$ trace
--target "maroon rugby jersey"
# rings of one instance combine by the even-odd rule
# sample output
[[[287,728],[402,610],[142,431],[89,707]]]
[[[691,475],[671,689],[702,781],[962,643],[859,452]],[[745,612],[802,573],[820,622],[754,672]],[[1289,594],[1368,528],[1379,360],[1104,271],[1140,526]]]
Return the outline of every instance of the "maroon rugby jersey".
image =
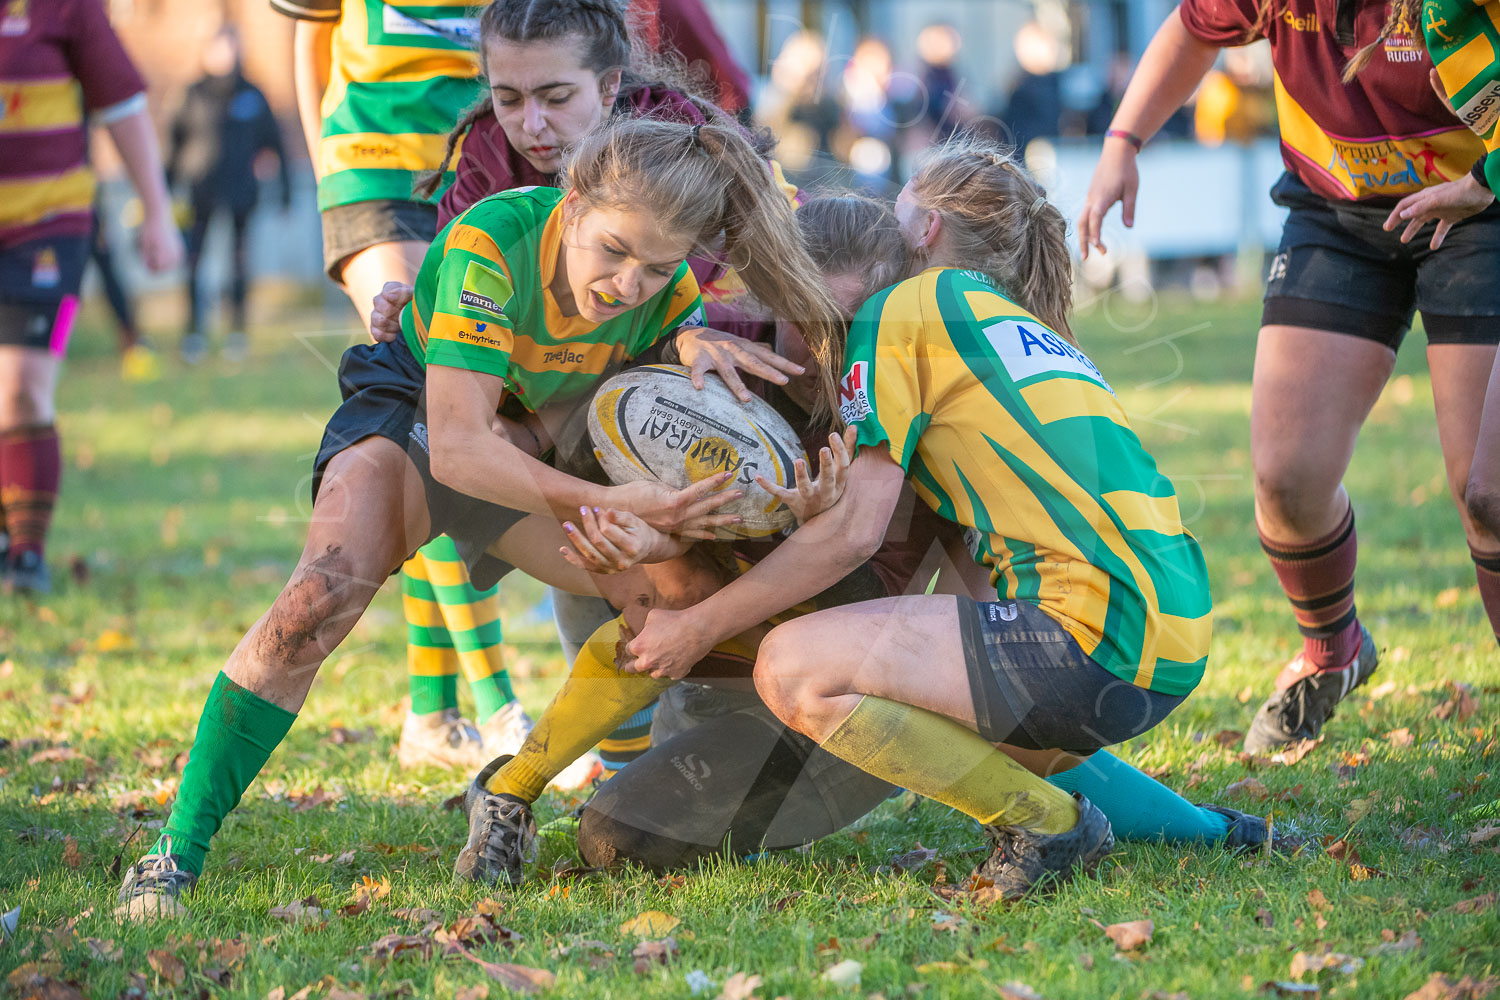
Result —
[[[110,25],[101,0],[0,0],[0,251],[39,238],[64,235],[88,235],[95,179],[87,163],[86,113],[109,108],[142,93],[145,86]]]
[[[1431,65],[1418,23],[1402,23],[1378,48],[1366,68],[1347,85],[1340,78],[1352,55],[1377,38],[1389,15],[1387,0],[1272,0],[1273,15],[1260,36],[1251,36],[1263,0],[1183,0],[1179,9],[1184,25],[1196,38],[1215,46],[1233,46],[1266,36],[1272,45],[1275,91],[1283,157],[1287,169],[1323,197],[1346,200],[1390,199],[1463,176],[1484,152],[1483,144],[1432,91],[1427,78]]]

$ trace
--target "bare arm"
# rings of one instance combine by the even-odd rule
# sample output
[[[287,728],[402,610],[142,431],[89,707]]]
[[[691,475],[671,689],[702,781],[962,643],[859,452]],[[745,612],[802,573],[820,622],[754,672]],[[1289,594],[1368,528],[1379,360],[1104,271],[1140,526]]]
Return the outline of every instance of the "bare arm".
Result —
[[[1112,120],[1110,128],[1134,134],[1142,140],[1152,137],[1192,94],[1217,57],[1218,47],[1200,40],[1190,33],[1175,8],[1147,47]],[[1101,237],[1103,219],[1115,202],[1122,202],[1122,219],[1127,227],[1133,225],[1138,179],[1135,148],[1123,138],[1106,138],[1077,227],[1081,253],[1086,259],[1090,245],[1106,253]]]
[[[627,646],[634,659],[630,669],[658,676],[682,677],[719,642],[762,624],[775,614],[819,594],[862,565],[879,549],[905,481],[905,472],[882,447],[862,449],[850,467],[846,490],[837,504],[805,523],[763,560],[729,585],[685,612],[651,610],[643,631]]]
[[[122,159],[128,176],[143,205],[143,221],[138,239],[139,248],[147,267],[154,272],[170,269],[180,262],[183,252],[182,241],[172,216],[170,198],[166,188],[157,136],[147,111],[143,109],[107,121],[106,127]]]
[[[331,42],[335,27],[333,23],[298,20],[294,27],[293,58],[294,87],[301,126],[315,174],[319,175],[319,162],[318,151],[321,132],[321,103],[331,73]]]

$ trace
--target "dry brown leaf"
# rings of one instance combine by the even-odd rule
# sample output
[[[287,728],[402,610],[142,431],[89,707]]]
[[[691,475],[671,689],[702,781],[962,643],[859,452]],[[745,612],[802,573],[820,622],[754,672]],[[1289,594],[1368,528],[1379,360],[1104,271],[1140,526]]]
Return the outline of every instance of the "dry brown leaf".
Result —
[[[1470,718],[1477,710],[1477,703],[1472,694],[1471,686],[1449,680],[1446,685],[1449,696],[1448,700],[1435,707],[1430,714],[1435,718],[1442,720],[1451,720],[1455,722],[1463,722]]]
[[[1009,981],[996,987],[996,991],[1003,1000],[1044,1000],[1043,996],[1029,986],[1018,981]]]
[[[914,871],[939,860],[938,853],[935,849],[924,848],[919,841],[912,850],[894,857],[890,860],[889,865],[893,870],[902,871]]]
[[[1467,975],[1459,980],[1454,980],[1442,973],[1434,972],[1423,986],[1407,995],[1405,1000],[1479,1000],[1490,995],[1500,983],[1500,979],[1490,975],[1478,981]]]
[[[416,954],[424,958],[430,957],[435,946],[431,937],[423,934],[407,935],[392,933],[383,936],[366,947],[366,952],[372,957],[378,959],[386,959],[405,954]]]
[[[1482,826],[1472,832],[1468,836],[1468,841],[1471,845],[1476,844],[1484,843],[1500,835],[1500,824],[1493,824]]]
[[[1118,923],[1106,926],[1097,921],[1092,921],[1115,943],[1117,950],[1123,952],[1132,951],[1151,941],[1154,933],[1154,923],[1149,920],[1140,920]]]
[[[677,957],[679,950],[677,942],[672,936],[657,940],[644,940],[637,944],[631,953],[634,963],[634,971],[639,974],[648,974],[653,966],[659,964],[664,965],[668,964]]]
[[[339,985],[335,984],[329,988],[329,990],[323,1000],[369,1000],[368,994],[361,992],[347,989]]]
[[[1249,777],[1232,783],[1225,788],[1225,796],[1232,799],[1245,798],[1255,802],[1265,801],[1269,796],[1269,792],[1265,784],[1255,777]]]
[[[1409,930],[1398,939],[1394,939],[1394,934],[1384,943],[1375,946],[1368,950],[1367,955],[1376,955],[1399,954],[1412,951],[1422,947],[1423,941],[1415,930]],[[1383,937],[1390,932],[1382,931]]]
[[[1320,912],[1328,908],[1330,904],[1323,892],[1319,889],[1315,888],[1307,893],[1306,898],[1308,902],[1315,910]]]
[[[1404,727],[1387,733],[1386,738],[1393,746],[1400,747],[1409,747],[1415,744],[1415,738],[1408,727]]]
[[[762,976],[739,972],[731,976],[725,981],[717,1000],[759,1000],[754,993],[762,983]]]
[[[1373,807],[1375,796],[1353,799],[1345,810],[1344,814],[1346,822],[1351,826],[1363,820],[1370,812]]]
[[[1237,730],[1225,729],[1215,733],[1214,739],[1221,747],[1228,748],[1237,745],[1243,741],[1245,733]]]
[[[442,914],[438,911],[426,908],[400,908],[391,911],[392,915],[398,918],[420,923],[426,923],[442,919]]]
[[[1273,759],[1279,760],[1282,764],[1288,766],[1293,765],[1302,759],[1322,742],[1322,737],[1301,740],[1276,754]]]
[[[331,916],[331,911],[322,908],[321,902],[315,894],[285,905],[272,908],[267,914],[273,918],[293,921],[304,920],[322,920]]]
[[[1359,970],[1364,964],[1363,959],[1325,949],[1312,955],[1299,951],[1291,959],[1290,974],[1295,979],[1301,979],[1305,974],[1310,972],[1315,974],[1326,970],[1338,972],[1345,975],[1351,975]]]
[[[771,903],[769,908],[773,912],[780,912],[786,909],[789,905],[802,897],[805,893],[799,890],[783,896]]]
[[[68,836],[65,840],[62,861],[69,869],[77,869],[83,863],[83,857],[78,849],[76,837]]]
[[[680,924],[680,920],[674,916],[655,910],[647,910],[622,923],[619,928],[620,933],[644,938],[662,936],[668,934]]]
[[[106,940],[95,938],[88,938],[84,941],[91,955],[98,960],[109,962],[118,962],[123,956],[123,950],[112,940]]]
[[[1453,911],[1460,914],[1469,914],[1483,912],[1495,904],[1497,897],[1497,893],[1493,892],[1457,902],[1449,908]]]
[[[509,963],[492,963],[479,958],[466,950],[459,950],[461,956],[477,965],[492,979],[500,983],[509,989],[530,994],[549,988],[555,983],[556,977],[551,971]]]
[[[35,753],[29,758],[29,764],[54,763],[76,760],[82,760],[89,766],[94,766],[95,762],[90,758],[67,746],[61,746],[44,749]]]
[[[1257,909],[1254,919],[1256,923],[1263,927],[1268,929],[1273,928],[1275,923],[1274,916],[1268,909],[1263,907]]]
[[[148,963],[161,979],[172,986],[179,986],[185,981],[187,974],[185,964],[175,955],[170,952],[159,950],[149,950],[146,955]]]
[[[462,988],[455,992],[454,996],[454,1000],[487,1000],[489,993],[489,985],[481,983],[471,987]]]

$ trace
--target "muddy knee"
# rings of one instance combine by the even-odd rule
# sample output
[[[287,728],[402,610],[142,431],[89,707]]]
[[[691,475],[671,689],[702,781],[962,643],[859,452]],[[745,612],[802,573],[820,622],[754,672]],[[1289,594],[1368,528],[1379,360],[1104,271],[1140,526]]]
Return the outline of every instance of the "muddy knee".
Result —
[[[313,558],[304,558],[264,619],[257,638],[257,654],[262,661],[292,666],[319,662],[331,652],[353,626],[384,578],[360,570],[358,563],[341,546],[330,545]]]

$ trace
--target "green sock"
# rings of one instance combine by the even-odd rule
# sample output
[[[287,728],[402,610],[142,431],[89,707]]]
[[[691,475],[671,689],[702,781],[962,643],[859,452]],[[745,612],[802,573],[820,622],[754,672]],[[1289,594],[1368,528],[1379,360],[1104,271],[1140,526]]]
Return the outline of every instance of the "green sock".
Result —
[[[411,713],[422,715],[457,707],[457,676],[453,674],[438,676],[426,676],[415,674],[409,674],[409,689],[411,700]]]
[[[1228,832],[1227,818],[1191,803],[1161,783],[1103,749],[1080,765],[1046,780],[1065,791],[1081,793],[1108,818],[1117,837],[1123,839],[1164,841],[1169,843],[1202,841],[1213,842],[1222,839]]]
[[[200,875],[211,839],[288,731],[297,716],[241,687],[220,671],[208,695],[172,811],[151,853],[173,853],[180,867]]]

